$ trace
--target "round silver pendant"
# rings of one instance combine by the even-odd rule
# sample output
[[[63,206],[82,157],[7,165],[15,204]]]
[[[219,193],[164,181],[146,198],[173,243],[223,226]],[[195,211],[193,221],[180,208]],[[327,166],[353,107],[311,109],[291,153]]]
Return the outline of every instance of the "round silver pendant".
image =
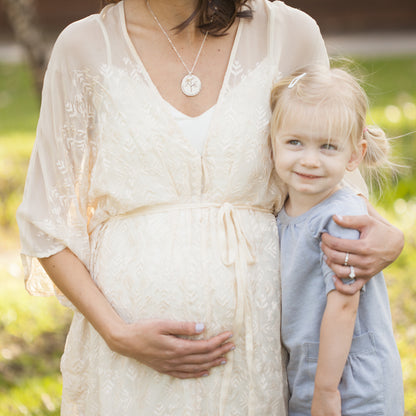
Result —
[[[189,74],[184,77],[182,81],[181,86],[182,91],[185,95],[190,97],[195,96],[201,91],[201,83],[200,79],[196,76],[192,74]]]

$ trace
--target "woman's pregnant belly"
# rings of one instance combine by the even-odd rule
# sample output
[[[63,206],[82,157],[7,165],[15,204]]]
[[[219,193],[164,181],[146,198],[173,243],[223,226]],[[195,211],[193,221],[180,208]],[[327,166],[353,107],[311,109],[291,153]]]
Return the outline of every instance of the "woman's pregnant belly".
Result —
[[[112,218],[92,234],[93,248],[91,270],[94,279],[104,294],[123,319],[129,322],[149,318],[206,322],[207,329],[205,336],[233,328],[238,302],[245,317],[249,313],[254,321],[275,322],[279,318],[280,284],[278,269],[278,239],[274,216],[263,212],[235,209],[233,221],[225,226],[219,219],[219,208],[185,209]],[[245,235],[238,237],[232,228],[236,224]],[[237,287],[244,288],[245,301],[237,294]],[[251,253],[246,253],[248,245]]]

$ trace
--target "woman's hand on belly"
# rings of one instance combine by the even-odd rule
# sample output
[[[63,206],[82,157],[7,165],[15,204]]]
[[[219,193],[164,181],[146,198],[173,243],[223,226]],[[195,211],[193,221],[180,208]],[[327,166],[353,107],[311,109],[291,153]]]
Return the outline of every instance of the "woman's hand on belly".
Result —
[[[189,322],[182,322],[147,319],[131,324],[120,326],[107,343],[112,350],[118,353],[135,359],[145,365],[161,373],[182,379],[202,377],[209,374],[209,370],[213,367],[227,363],[224,355],[234,348],[234,344],[227,341],[232,337],[232,332],[225,332],[208,339],[185,339],[178,336],[190,337],[200,335],[204,329],[203,325]]]

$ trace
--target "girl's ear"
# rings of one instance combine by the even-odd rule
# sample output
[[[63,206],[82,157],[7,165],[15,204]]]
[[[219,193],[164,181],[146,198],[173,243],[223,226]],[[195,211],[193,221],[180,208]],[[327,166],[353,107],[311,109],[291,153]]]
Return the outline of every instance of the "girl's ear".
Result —
[[[351,157],[347,164],[346,168],[348,171],[352,171],[356,169],[359,165],[362,160],[363,159],[367,149],[367,143],[365,140],[361,140],[357,145],[356,149],[352,151]]]

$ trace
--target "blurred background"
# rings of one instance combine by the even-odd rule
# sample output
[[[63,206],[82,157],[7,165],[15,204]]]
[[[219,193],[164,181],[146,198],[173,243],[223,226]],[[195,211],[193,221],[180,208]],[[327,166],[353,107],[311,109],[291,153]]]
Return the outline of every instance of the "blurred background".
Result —
[[[29,158],[33,144],[39,107],[39,94],[44,70],[52,43],[61,29],[71,22],[99,10],[99,0],[0,0],[0,415],[58,415],[61,390],[59,363],[71,314],[54,299],[31,298],[24,290],[19,255],[18,231],[15,221],[15,212],[20,202]],[[391,304],[395,333],[401,355],[405,384],[406,416],[416,416],[416,276],[416,170],[416,0],[366,0],[351,0],[347,2],[328,0],[286,0],[287,4],[304,10],[316,19],[321,28],[330,55],[335,58],[348,57],[350,67],[362,75],[363,84],[370,98],[371,110],[368,122],[379,124],[393,139],[394,153],[408,168],[372,197],[372,202],[383,215],[405,232],[406,245],[401,257],[385,271]]]

